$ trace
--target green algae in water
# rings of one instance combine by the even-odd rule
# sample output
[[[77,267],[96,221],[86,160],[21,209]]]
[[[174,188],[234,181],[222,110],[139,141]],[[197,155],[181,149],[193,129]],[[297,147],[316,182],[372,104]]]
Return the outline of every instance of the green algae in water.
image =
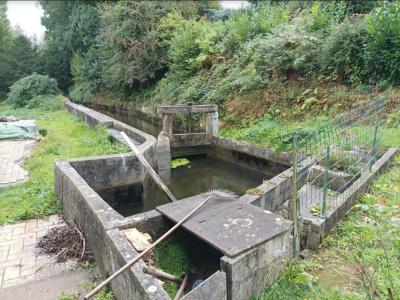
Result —
[[[171,161],[171,168],[175,169],[176,168],[187,165],[190,163],[188,159],[184,158],[178,158]]]

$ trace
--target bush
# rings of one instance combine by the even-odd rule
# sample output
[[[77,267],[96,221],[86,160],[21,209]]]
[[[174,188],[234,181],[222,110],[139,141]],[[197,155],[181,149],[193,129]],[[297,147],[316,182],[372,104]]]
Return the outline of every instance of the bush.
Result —
[[[288,22],[288,11],[282,6],[266,6],[262,5],[254,9],[248,9],[236,12],[224,24],[224,28],[222,32],[223,40],[221,44],[221,48],[222,52],[230,52],[232,53],[240,48],[244,43],[257,36],[269,33],[271,29],[280,24]]]
[[[318,38],[311,33],[307,32],[303,26],[295,25],[286,25],[273,29],[271,34],[264,38],[260,38],[256,39],[249,44],[248,49],[253,56],[255,67],[258,73],[265,79],[278,77],[291,78],[295,79],[299,76],[305,76],[315,70],[317,66],[316,60],[319,42]]]
[[[331,27],[332,22],[341,22],[345,16],[346,10],[346,5],[344,1],[316,1],[311,5],[310,12],[313,17],[313,22],[311,28],[313,30],[324,30],[328,31]]]
[[[14,83],[10,90],[8,94],[8,101],[15,107],[24,107],[31,103],[29,102],[37,96],[53,96],[59,93],[56,80],[40,74],[34,73],[33,74],[22,78]]]
[[[325,40],[322,46],[320,57],[320,63],[322,71],[327,74],[331,74],[332,79],[338,79],[344,82],[349,82],[355,84],[360,82],[364,76],[365,72],[365,63],[364,59],[365,51],[365,44],[367,36],[366,26],[363,20],[347,19],[342,23],[334,27],[330,34]]]
[[[66,99],[61,95],[53,96],[55,95],[40,95],[32,98],[29,103],[26,107],[29,108],[39,108],[46,111],[53,111],[62,109],[64,105],[64,103]]]
[[[367,65],[370,76],[374,78],[375,81],[386,80],[396,85],[400,83],[400,7],[400,2],[386,2],[372,11],[366,18],[368,34],[366,53]]]
[[[171,40],[168,55],[171,61],[170,70],[176,74],[180,78],[187,78],[206,64],[209,63],[210,56],[217,51],[216,45],[218,37],[218,30],[222,27],[222,22],[209,22],[204,19],[198,21],[191,19],[185,22],[184,21],[182,28],[178,28]]]

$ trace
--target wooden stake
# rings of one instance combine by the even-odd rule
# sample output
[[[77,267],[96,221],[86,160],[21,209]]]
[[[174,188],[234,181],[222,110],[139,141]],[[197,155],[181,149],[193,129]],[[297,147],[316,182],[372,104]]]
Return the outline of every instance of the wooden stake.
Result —
[[[147,253],[172,233],[187,220],[197,211],[209,201],[213,196],[209,196],[180,221],[169,230],[145,250],[135,257],[114,273],[101,283],[84,297],[86,300],[93,296],[98,292],[106,285],[123,272],[135,263]]]
[[[164,192],[167,196],[172,202],[177,201],[175,197],[165,184],[143,156],[138,150],[136,146],[134,145],[130,139],[125,133],[121,131],[120,133],[121,135],[132,150],[138,159],[143,165],[149,173],[156,183]]]

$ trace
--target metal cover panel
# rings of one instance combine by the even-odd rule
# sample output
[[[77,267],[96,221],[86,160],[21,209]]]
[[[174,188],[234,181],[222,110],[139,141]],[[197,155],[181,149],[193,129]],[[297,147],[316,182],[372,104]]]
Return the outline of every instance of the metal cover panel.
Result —
[[[271,239],[289,229],[289,222],[277,215],[250,204],[245,203],[235,198],[227,197],[216,195],[211,199],[198,211],[181,226],[224,254],[230,257],[234,257]],[[183,218],[206,198],[210,194],[202,194],[156,207],[156,209],[165,216],[176,223]]]

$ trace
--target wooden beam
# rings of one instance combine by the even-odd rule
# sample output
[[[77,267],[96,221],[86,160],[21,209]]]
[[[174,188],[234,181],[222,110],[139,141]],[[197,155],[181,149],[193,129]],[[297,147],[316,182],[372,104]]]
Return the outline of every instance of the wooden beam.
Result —
[[[138,159],[142,164],[156,183],[164,192],[170,200],[172,202],[178,201],[177,200],[170,190],[168,188],[163,182],[156,172],[154,170],[132,142],[129,137],[124,133],[126,132],[121,131],[120,133],[121,135],[129,146],[131,148]]]
[[[198,113],[205,113],[214,112],[218,111],[218,106],[214,104],[206,105],[188,105],[184,104],[186,105],[176,105],[158,106],[158,112],[162,114],[171,114],[180,112],[184,112],[189,113],[189,112]]]

